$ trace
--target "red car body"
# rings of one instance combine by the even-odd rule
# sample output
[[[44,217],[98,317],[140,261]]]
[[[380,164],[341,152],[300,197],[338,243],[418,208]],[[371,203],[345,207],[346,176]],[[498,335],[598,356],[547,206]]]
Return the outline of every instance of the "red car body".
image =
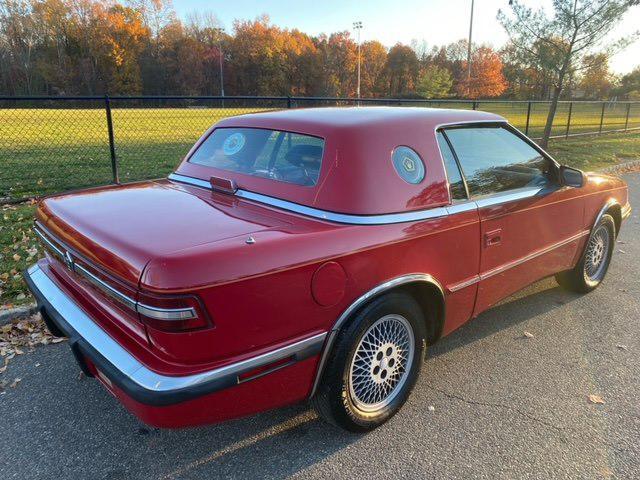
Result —
[[[313,394],[338,331],[351,314],[378,294],[399,288],[411,293],[429,314],[428,340],[431,344],[507,296],[533,282],[574,266],[598,217],[609,211],[619,225],[630,213],[625,183],[611,176],[587,174],[581,188],[560,185],[546,192],[508,194],[453,203],[436,132],[445,127],[488,124],[507,125],[502,117],[482,112],[405,108],[330,108],[263,113],[227,118],[205,133],[169,179],[98,188],[50,197],[40,202],[35,226],[47,249],[47,257],[28,270],[26,278],[52,331],[69,336],[72,349],[86,373],[95,376],[132,412],[151,426],[180,427],[215,422],[305,400]],[[291,184],[195,164],[188,160],[215,128],[276,129],[324,138],[322,166],[315,186]],[[419,184],[408,184],[395,171],[390,157],[396,146],[410,146],[424,161],[426,176]],[[184,315],[178,330],[166,329],[162,315]]]

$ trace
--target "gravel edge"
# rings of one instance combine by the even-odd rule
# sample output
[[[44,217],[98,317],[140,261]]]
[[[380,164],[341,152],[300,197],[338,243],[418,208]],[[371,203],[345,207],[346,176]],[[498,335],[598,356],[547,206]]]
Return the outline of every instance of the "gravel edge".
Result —
[[[36,303],[23,306],[0,311],[0,326],[10,323],[14,320],[32,316],[38,311]]]

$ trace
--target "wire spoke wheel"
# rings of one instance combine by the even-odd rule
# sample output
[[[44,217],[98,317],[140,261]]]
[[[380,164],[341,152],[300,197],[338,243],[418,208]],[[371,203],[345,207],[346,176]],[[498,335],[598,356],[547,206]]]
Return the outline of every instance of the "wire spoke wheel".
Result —
[[[605,225],[601,225],[594,233],[589,242],[585,255],[584,270],[587,277],[592,281],[597,281],[602,277],[605,270],[611,242],[609,232]]]
[[[413,329],[407,319],[401,315],[391,314],[378,319],[363,335],[356,349],[351,362],[348,381],[351,397],[356,407],[365,412],[374,412],[388,405],[397,395],[401,390],[407,379],[413,360],[415,345]]]

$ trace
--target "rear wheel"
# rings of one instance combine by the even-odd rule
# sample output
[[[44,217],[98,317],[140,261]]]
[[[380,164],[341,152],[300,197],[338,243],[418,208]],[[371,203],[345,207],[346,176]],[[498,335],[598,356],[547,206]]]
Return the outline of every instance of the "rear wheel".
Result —
[[[423,362],[426,336],[424,320],[420,307],[412,297],[403,293],[390,293],[376,299],[359,311],[339,333],[329,359],[318,392],[311,401],[322,419],[348,430],[358,432],[368,431],[382,424],[394,415],[406,401],[416,381]]]
[[[609,214],[605,214],[594,228],[581,259],[574,269],[557,274],[556,278],[559,284],[568,290],[580,293],[586,293],[596,288],[603,280],[607,272],[610,262],[613,250],[615,239],[615,221]]]

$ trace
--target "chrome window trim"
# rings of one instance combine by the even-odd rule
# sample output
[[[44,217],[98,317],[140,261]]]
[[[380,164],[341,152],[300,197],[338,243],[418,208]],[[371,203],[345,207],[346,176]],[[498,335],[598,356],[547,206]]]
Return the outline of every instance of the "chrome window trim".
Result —
[[[148,317],[160,320],[173,320],[177,321],[197,318],[197,313],[193,307],[170,309],[155,307],[140,303],[119,291],[92,273],[86,268],[77,262],[64,245],[60,241],[55,241],[65,249],[64,253],[47,237],[54,237],[37,221],[34,229],[35,233],[59,256],[61,261],[65,263],[67,267],[80,275],[109,296],[120,302],[132,310]]]
[[[332,212],[305,206],[298,204],[257,193],[243,190],[238,190],[236,195],[242,198],[270,205],[304,215],[325,220],[343,224],[360,225],[375,225],[401,223],[423,220],[441,217],[448,214],[446,207],[436,207],[431,209],[390,214],[364,215],[345,214]]]
[[[261,194],[240,189],[236,191],[236,196],[248,200],[253,201],[307,216],[337,223],[355,225],[377,225],[401,223],[418,221],[442,217],[493,205],[505,203],[534,196],[544,189],[541,187],[524,187],[520,189],[496,193],[484,198],[469,200],[442,207],[435,207],[430,209],[390,214],[366,215],[342,214],[309,207],[292,202]],[[170,180],[205,188],[211,190],[211,186],[203,180],[174,173],[169,175]]]
[[[444,300],[444,291],[440,283],[432,275],[415,273],[394,278],[376,286],[359,297],[345,309],[330,330],[323,348],[321,357],[319,362],[310,397],[316,393],[318,387],[330,352],[340,329],[346,320],[359,308],[372,298],[388,290],[403,284],[418,282],[428,283],[437,287]]]
[[[204,188],[211,190],[213,190],[212,186],[211,186],[210,182],[197,178],[175,173],[168,174],[168,179],[174,181]]]
[[[79,336],[121,374],[130,380],[147,394],[164,394],[179,393],[185,389],[204,386],[210,383],[235,377],[234,385],[241,382],[238,376],[253,369],[310,351],[322,344],[327,334],[323,332],[256,356],[235,363],[196,374],[177,376],[162,375],[147,368],[117,342],[96,323],[51,280],[37,264],[29,268],[27,272],[31,283],[73,330],[73,332],[64,332],[72,336]],[[102,373],[108,376],[107,371]]]
[[[472,200],[463,201],[457,202],[449,206],[445,207],[449,215],[453,215],[459,213],[475,210],[477,210],[478,207],[476,202]]]
[[[448,215],[447,207],[437,207],[425,210],[389,214],[367,215],[344,214],[322,210],[250,191],[239,189],[234,193],[238,197],[318,219],[342,224],[357,225],[378,225],[411,222],[441,217]],[[204,180],[173,173],[168,176],[169,180],[205,188],[212,190],[211,186]]]
[[[533,197],[540,193],[543,189],[543,187],[539,187],[523,187],[518,189],[514,189],[496,193],[483,197],[476,197],[474,200],[479,208],[483,208],[501,204]]]

